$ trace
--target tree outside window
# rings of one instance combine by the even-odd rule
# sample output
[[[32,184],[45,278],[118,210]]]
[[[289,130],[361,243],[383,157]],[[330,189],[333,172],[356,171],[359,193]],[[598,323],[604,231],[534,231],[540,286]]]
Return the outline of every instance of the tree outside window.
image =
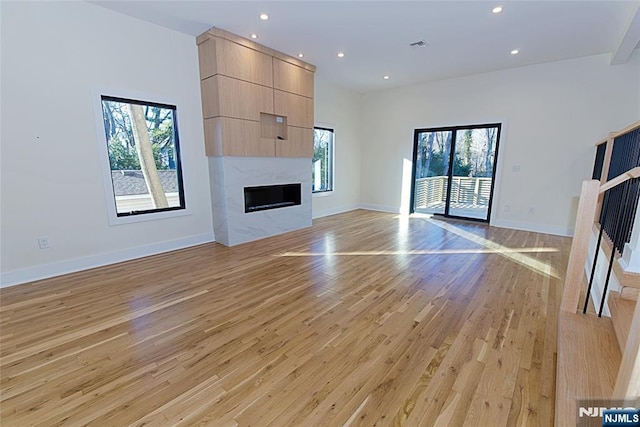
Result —
[[[334,145],[334,130],[326,128],[314,127],[314,145],[312,175],[312,193],[330,192],[333,191],[333,183]]]
[[[186,208],[183,189],[175,106],[114,97],[102,96],[102,112],[117,216],[125,216]]]

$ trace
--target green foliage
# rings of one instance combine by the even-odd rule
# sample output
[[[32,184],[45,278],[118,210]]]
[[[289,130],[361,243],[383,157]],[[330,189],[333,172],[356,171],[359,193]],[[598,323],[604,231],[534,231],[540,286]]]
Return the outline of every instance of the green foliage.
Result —
[[[128,111],[127,104],[113,101],[103,101],[103,115],[108,141],[108,147],[111,170],[141,170]],[[173,121],[171,110],[153,106],[146,106],[147,125],[157,170],[175,169],[176,166]]]
[[[109,158],[111,170],[140,170],[140,165],[137,153],[135,148],[127,146],[116,139],[111,139],[108,144]]]
[[[493,157],[496,134],[496,128],[486,128],[473,130],[469,129],[458,132],[453,163],[453,176],[491,177],[493,169]],[[420,134],[416,162],[416,178],[439,176],[444,176],[448,175],[449,158],[451,147],[451,139],[449,131],[425,132]]]
[[[456,154],[454,158],[453,175],[456,176],[471,176],[472,169],[472,165],[469,163],[464,163],[460,156]]]
[[[331,166],[330,163],[331,161],[330,154],[333,135],[333,132],[321,129],[314,129],[314,147],[312,163],[315,165],[319,160],[320,164],[320,188],[315,188],[316,176],[316,168],[312,167],[312,183],[314,191],[325,190],[330,190],[331,185],[330,170]]]
[[[129,147],[116,140],[109,141],[109,158],[111,170],[141,170],[138,155],[134,147]],[[166,170],[174,168],[169,159],[173,159],[173,145],[163,150],[159,144],[154,144],[152,140],[152,148],[157,170]]]
[[[444,163],[444,153],[436,151],[431,153],[431,158],[428,171],[425,177],[442,176],[445,164]],[[472,168],[470,164],[465,164],[461,157],[456,154],[454,158],[453,173],[454,176],[469,176],[471,172]],[[446,162],[450,161],[447,157]]]

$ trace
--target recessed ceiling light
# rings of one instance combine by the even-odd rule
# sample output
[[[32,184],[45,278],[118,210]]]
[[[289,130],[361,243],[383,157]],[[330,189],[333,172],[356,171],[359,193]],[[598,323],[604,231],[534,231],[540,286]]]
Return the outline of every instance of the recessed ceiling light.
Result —
[[[299,53],[297,56],[300,58],[303,58],[304,56],[304,54],[303,53]]]
[[[339,52],[337,55],[338,57],[342,58],[346,55],[342,52]]]
[[[252,34],[249,36],[253,39],[257,39],[258,38],[257,34]]]
[[[519,50],[517,49],[512,50],[510,53],[512,54],[510,55],[515,55],[519,53]]]
[[[492,9],[492,11],[494,14],[498,14],[498,13],[502,12],[503,8],[501,6],[497,6]]]
[[[269,18],[269,16],[267,14],[263,13],[264,14],[260,14],[260,16],[259,16],[261,20],[268,20]]]
[[[391,77],[387,75],[386,75],[382,77],[384,78],[383,79],[387,80]]]

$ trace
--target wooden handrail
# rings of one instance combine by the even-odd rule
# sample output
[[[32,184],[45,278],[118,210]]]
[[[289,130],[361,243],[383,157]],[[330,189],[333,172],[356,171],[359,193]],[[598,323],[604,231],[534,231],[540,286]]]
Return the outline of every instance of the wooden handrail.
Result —
[[[585,278],[585,266],[594,223],[599,215],[595,216],[601,207],[604,199],[603,194],[608,190],[633,179],[640,178],[640,167],[633,168],[606,182],[615,139],[623,134],[634,131],[640,127],[640,120],[622,130],[610,133],[606,140],[600,142],[596,145],[607,144],[600,177],[600,181],[594,180],[583,181],[575,227],[566,273],[560,309],[560,319],[567,319],[576,313],[581,288]],[[640,395],[640,299],[636,306],[623,354],[621,363],[618,369],[617,379],[612,394],[612,398],[626,400],[632,399],[634,404]],[[566,333],[565,336],[559,335],[558,350],[568,345]],[[561,374],[561,367],[558,368],[557,384],[560,384]],[[559,407],[560,400],[556,400],[556,408]],[[594,251],[599,251],[600,247],[596,247]],[[556,393],[557,398],[562,394]]]
[[[627,133],[637,129],[638,128],[640,128],[640,121],[638,121],[620,130],[613,132],[610,133],[608,137],[602,139],[595,143],[596,146],[598,146],[606,143],[610,140]]]
[[[640,177],[640,167],[636,167],[624,173],[623,173],[601,185],[599,190],[599,194],[601,194],[608,190],[621,184],[628,180],[633,179]]]
[[[628,180],[640,177],[640,167],[636,167],[601,185],[598,180],[589,180],[583,181],[578,210],[564,286],[561,307],[561,311],[573,313],[576,311],[588,250],[588,245],[596,215],[599,195],[612,188],[623,183]]]
[[[640,121],[636,121],[636,122],[618,131],[614,132],[610,135],[610,138],[617,138],[617,137],[625,134],[640,128]]]

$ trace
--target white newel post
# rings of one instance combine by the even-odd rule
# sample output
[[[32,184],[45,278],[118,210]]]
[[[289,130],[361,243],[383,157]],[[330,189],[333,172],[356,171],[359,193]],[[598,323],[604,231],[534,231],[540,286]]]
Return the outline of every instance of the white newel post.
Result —
[[[640,205],[639,203],[636,213],[632,229],[632,232],[630,242],[625,244],[622,256],[618,261],[625,272],[636,273],[640,273],[640,211],[639,213]]]

